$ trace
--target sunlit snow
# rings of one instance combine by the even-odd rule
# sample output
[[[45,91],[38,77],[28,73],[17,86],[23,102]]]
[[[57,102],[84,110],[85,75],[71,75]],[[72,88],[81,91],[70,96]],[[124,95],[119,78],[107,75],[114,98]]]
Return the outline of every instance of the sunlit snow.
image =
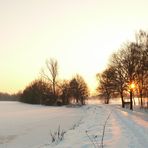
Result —
[[[95,147],[97,148],[101,147],[101,142],[103,130],[103,127],[107,117],[111,113],[106,125],[104,138],[103,140],[103,144],[105,148],[142,148],[146,148],[148,144],[148,116],[147,112],[143,112],[131,111],[127,109],[122,109],[119,104],[113,104],[108,105],[100,104],[96,101],[94,104],[92,100],[90,103],[82,107],[53,107],[38,105],[31,105],[18,102],[0,102],[0,148],[48,148],[52,147],[59,148],[91,148]],[[60,128],[66,132],[62,141],[56,143],[51,143],[51,139],[50,132],[56,132],[60,124]]]

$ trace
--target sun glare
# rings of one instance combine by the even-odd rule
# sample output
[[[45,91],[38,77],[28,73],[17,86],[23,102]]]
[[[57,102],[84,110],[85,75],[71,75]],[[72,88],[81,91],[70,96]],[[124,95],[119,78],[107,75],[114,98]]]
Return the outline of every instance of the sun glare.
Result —
[[[133,89],[131,90],[135,89],[136,85],[132,82],[129,87],[131,88],[129,89]]]

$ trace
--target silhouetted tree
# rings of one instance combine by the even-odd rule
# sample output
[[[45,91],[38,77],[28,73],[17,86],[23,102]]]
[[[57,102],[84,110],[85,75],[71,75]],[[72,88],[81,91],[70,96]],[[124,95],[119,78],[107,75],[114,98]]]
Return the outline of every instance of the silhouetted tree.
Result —
[[[146,92],[147,92],[148,82],[147,84],[148,74],[148,33],[145,32],[141,30],[136,34],[136,43],[139,48],[138,58],[136,59],[138,59],[138,63],[136,69],[136,79],[138,86],[138,90],[141,101],[141,107],[143,107],[143,97],[144,93],[146,97],[145,91]]]
[[[124,45],[119,52],[120,52],[121,56],[122,54],[121,61],[121,68],[124,70],[122,71],[124,75],[125,80],[124,78],[125,83],[127,83],[126,85],[130,88],[129,86],[131,86],[129,85],[135,81],[136,73],[136,67],[138,63],[138,58],[137,60],[138,56],[137,57],[138,53],[138,49],[137,44],[136,44],[133,42],[129,42],[125,44]],[[130,109],[133,110],[133,91],[134,90],[130,89]]]
[[[69,81],[64,80],[61,85],[60,87],[61,89],[60,88],[61,92],[61,93],[60,97],[62,101],[63,105],[66,105],[70,103],[70,98],[71,94],[70,96],[70,90]]]
[[[100,85],[97,90],[101,91],[108,99],[110,96],[112,91],[116,91],[120,93],[122,103],[122,107],[124,107],[124,92],[128,92],[129,90],[130,96],[130,108],[132,111],[133,107],[133,94],[135,90],[131,87],[132,82],[136,85],[136,89],[138,90],[140,98],[141,98],[141,107],[143,103],[142,96],[147,96],[148,92],[148,41],[148,35],[147,33],[143,31],[139,31],[139,32],[136,36],[136,42],[128,42],[123,45],[120,50],[112,55],[110,62],[109,68],[105,70],[102,74],[98,74],[98,78],[100,81]],[[113,84],[115,85],[113,87],[112,83]]]
[[[27,103],[34,104],[45,104],[52,105],[53,103],[53,95],[51,87],[49,84],[39,79],[40,80],[37,80],[33,81],[30,85],[25,88],[20,98],[20,101]]]
[[[52,91],[55,98],[55,103],[57,99],[56,88],[57,83],[58,69],[58,64],[57,60],[53,59],[49,59],[51,60],[46,60],[46,69],[42,69],[41,74],[41,76],[47,80],[51,85],[52,83]]]
[[[111,67],[110,67],[101,73],[97,74],[97,78],[99,82],[98,89],[97,87],[98,92],[102,95],[100,96],[104,96],[105,102],[104,100],[105,104],[109,104],[109,101],[111,97],[112,93],[116,92],[115,91],[114,75],[115,73],[114,74],[114,69]]]
[[[128,88],[127,84],[127,80],[124,68],[122,65],[122,54],[119,52],[115,53],[112,55],[112,56],[110,60],[110,65],[113,67],[114,71],[114,76],[113,80],[115,85],[115,90],[113,91],[117,91],[119,93],[121,98],[122,106],[124,109],[124,91],[127,91],[127,86]]]
[[[77,77],[75,77],[71,80],[69,84],[70,88],[70,95],[75,98],[77,103],[78,103],[80,102],[83,106],[85,103],[85,99],[88,97],[89,93],[88,88],[86,83],[82,77],[78,75],[75,76]]]

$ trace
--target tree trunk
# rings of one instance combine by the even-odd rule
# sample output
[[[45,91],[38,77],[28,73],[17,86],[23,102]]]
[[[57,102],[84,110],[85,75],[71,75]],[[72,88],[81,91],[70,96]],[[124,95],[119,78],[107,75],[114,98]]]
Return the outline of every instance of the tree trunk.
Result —
[[[53,93],[55,97],[56,93],[55,88],[55,83],[54,80],[52,86],[53,84],[52,88],[53,86]]]
[[[140,91],[140,98],[141,102],[140,100],[141,107],[143,107],[143,101],[142,97],[143,99],[142,91]]]
[[[76,102],[78,105],[79,100],[77,96],[76,98]]]
[[[125,106],[123,97],[123,93],[121,91],[120,96],[121,96],[122,108],[126,107]]]
[[[133,103],[132,96],[133,94],[131,89],[130,92],[130,110],[133,110]]]
[[[109,104],[110,97],[107,97],[106,102],[106,104]]]

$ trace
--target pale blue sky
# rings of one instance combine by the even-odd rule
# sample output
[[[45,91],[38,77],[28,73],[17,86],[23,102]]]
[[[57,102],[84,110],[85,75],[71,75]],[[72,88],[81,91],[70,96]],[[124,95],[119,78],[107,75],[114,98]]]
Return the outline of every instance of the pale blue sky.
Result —
[[[133,39],[135,31],[141,29],[148,30],[148,1],[146,0],[71,0],[0,0],[0,75],[0,91],[15,92],[19,90],[23,90],[28,83],[38,77],[41,68],[44,64],[47,58],[56,58],[59,62],[59,77],[70,79],[74,74],[78,73],[83,76],[88,83],[91,89],[95,89],[96,82],[95,81],[95,75],[105,68],[108,59],[111,53],[121,47],[121,44],[129,39]]]

